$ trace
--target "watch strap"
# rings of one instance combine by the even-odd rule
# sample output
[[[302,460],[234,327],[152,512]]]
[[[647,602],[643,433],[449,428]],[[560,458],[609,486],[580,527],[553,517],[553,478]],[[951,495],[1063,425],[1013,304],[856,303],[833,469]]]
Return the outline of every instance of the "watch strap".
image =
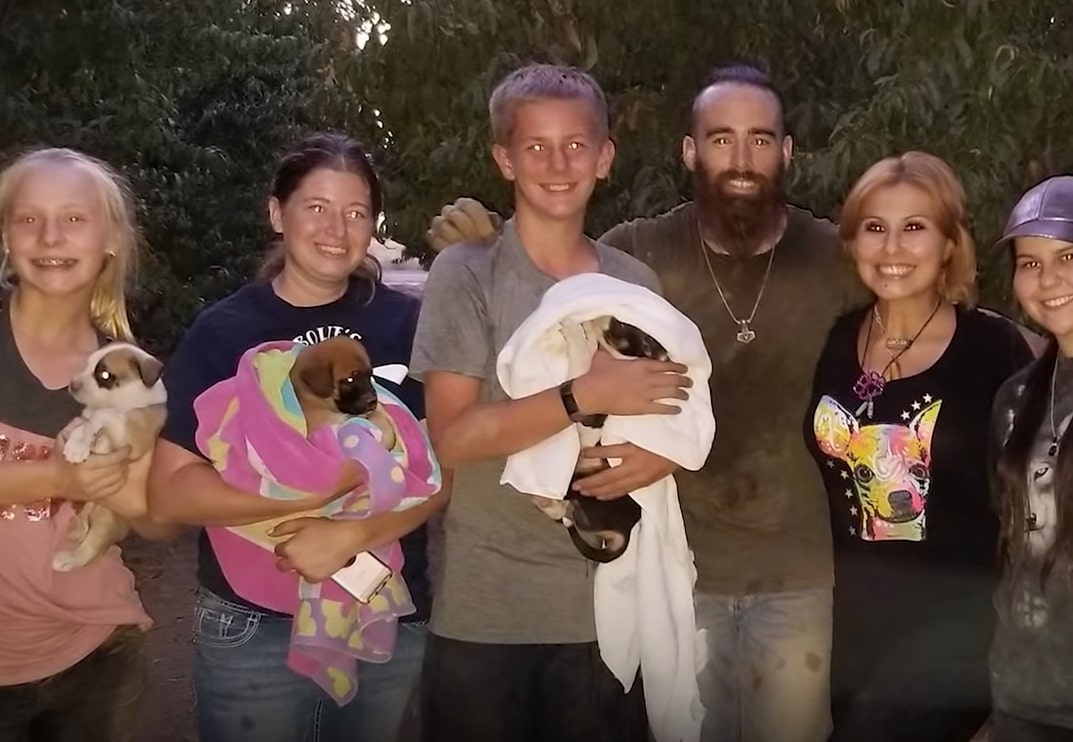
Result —
[[[569,419],[576,422],[582,416],[573,393],[573,379],[564,382],[558,387],[561,400]]]

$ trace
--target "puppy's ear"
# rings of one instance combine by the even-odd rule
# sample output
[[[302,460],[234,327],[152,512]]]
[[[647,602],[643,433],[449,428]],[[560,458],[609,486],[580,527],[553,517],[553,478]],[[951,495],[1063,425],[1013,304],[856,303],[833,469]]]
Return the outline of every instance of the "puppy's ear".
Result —
[[[150,388],[154,386],[161,376],[163,366],[162,362],[151,356],[147,355],[132,359],[132,364],[146,387]]]
[[[335,387],[335,381],[331,365],[319,363],[304,368],[300,373],[299,378],[314,394],[321,398],[328,399],[334,397]]]

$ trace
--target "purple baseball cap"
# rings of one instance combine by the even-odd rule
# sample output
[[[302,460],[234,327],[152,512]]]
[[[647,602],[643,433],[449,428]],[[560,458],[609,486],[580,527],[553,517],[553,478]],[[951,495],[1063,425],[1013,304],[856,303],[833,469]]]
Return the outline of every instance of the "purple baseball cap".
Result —
[[[1073,242],[1073,176],[1065,175],[1049,178],[1030,189],[1023,195],[1012,210],[1001,238],[996,244],[1002,245],[1017,237],[1041,237],[1069,242]]]

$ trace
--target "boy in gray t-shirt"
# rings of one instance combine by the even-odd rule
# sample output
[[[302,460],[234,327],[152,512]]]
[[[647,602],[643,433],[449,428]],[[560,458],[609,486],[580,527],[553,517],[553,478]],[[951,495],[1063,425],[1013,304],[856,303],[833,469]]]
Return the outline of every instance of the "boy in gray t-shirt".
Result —
[[[653,361],[617,361],[598,353],[589,372],[568,383],[522,399],[509,400],[495,378],[496,355],[557,280],[583,272],[601,272],[659,291],[652,270],[624,253],[587,239],[583,231],[585,211],[597,179],[607,177],[615,150],[608,137],[606,100],[590,76],[570,68],[536,64],[511,73],[496,89],[489,104],[496,164],[515,189],[515,212],[494,249],[461,245],[442,252],[431,268],[410,367],[425,382],[428,428],[443,467],[453,473],[452,499],[445,518],[445,552],[438,579],[422,683],[422,722],[425,742],[468,740],[475,742],[643,741],[648,733],[639,682],[627,696],[600,659],[595,633],[592,597],[594,567],[576,552],[565,529],[541,513],[526,496],[499,482],[506,457],[540,442],[573,424],[567,404],[576,402],[575,416],[597,413],[622,415],[672,413],[676,410],[656,400],[686,397],[685,366]],[[628,444],[619,467],[578,483],[581,492],[601,497],[624,496],[669,474],[673,463]]]

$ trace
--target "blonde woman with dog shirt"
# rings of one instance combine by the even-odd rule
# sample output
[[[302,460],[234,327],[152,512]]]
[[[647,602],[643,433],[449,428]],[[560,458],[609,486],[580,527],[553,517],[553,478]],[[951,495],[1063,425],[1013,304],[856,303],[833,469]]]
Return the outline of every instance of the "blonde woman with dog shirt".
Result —
[[[926,153],[911,152],[876,163],[853,186],[842,210],[841,232],[862,280],[876,295],[876,303],[841,317],[833,327],[817,368],[805,434],[828,489],[835,558],[835,587],[832,677],[834,740],[882,742],[967,742],[986,719],[989,706],[986,657],[992,628],[990,601],[995,578],[998,525],[987,495],[987,425],[994,396],[1003,381],[1032,359],[1030,350],[1013,323],[972,308],[976,259],[968,230],[964,191],[946,163]]]
[[[1023,311],[1047,332],[1051,344],[1039,360],[1006,382],[997,395],[992,418],[993,437],[994,499],[1002,518],[1003,573],[995,602],[998,620],[990,657],[991,690],[994,710],[989,733],[990,742],[1068,742],[1073,739],[1073,534],[1070,530],[1070,458],[1073,448],[1073,330],[1073,246],[1073,175],[1047,179],[1024,194],[1011,212],[1000,243],[1013,257],[1013,291]]]
[[[310,343],[345,333],[361,340],[375,365],[408,363],[419,308],[417,300],[384,286],[366,254],[381,207],[380,184],[365,152],[346,136],[324,134],[304,139],[283,157],[274,180],[269,206],[270,220],[283,242],[267,260],[261,279],[202,312],[165,367],[169,415],[151,474],[151,508],[157,518],[194,525],[237,525],[260,521],[311,508],[309,500],[291,504],[252,495],[227,486],[196,448],[193,401],[210,386],[233,375],[243,352],[271,339]],[[240,597],[230,585],[204,531],[200,535],[194,671],[199,735],[202,742],[294,742],[377,742],[394,739],[421,665],[430,596],[426,574],[424,522],[446,497],[440,495],[405,513],[386,513],[355,522],[303,517],[283,525],[290,538],[281,546],[279,564],[270,553],[247,569],[270,572],[290,568],[313,582],[326,579],[359,552],[377,548],[402,537],[405,559],[403,575],[419,612],[403,619],[393,657],[387,664],[361,663],[357,697],[341,708],[311,680],[286,667],[293,617],[271,612]],[[393,389],[419,418],[424,416],[421,386],[411,381]],[[359,483],[350,469],[342,472],[338,492],[351,490]]]
[[[83,464],[71,465],[62,457],[63,430],[82,410],[65,387],[109,336],[129,340],[131,333],[125,311],[124,285],[138,249],[134,206],[123,179],[105,164],[72,150],[50,149],[25,154],[0,174],[0,236],[4,258],[0,270],[7,289],[0,294],[0,455],[0,674],[0,739],[4,742],[134,742],[144,680],[143,641],[150,623],[135,589],[134,579],[115,548],[71,572],[56,572],[52,565],[53,555],[63,547],[76,503],[93,501],[117,511],[144,537],[167,536],[168,532],[145,521],[145,481],[150,457],[128,466],[127,451],[92,456]]]

